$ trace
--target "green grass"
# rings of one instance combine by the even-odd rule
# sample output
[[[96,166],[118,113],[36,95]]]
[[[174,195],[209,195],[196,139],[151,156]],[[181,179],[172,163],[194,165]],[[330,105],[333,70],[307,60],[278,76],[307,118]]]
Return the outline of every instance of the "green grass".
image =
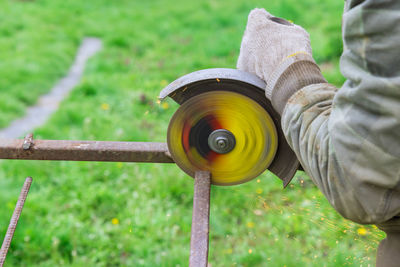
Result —
[[[200,69],[215,67],[234,67],[248,14],[253,7],[265,7],[273,13],[302,25],[310,32],[315,56],[329,81],[339,85],[344,81],[338,70],[338,58],[341,52],[340,26],[342,2],[334,0],[324,1],[313,0],[249,1],[104,1],[56,1],[52,0],[22,1],[0,1],[0,126],[5,126],[13,119],[20,116],[67,71],[83,36],[96,36],[104,41],[104,49],[89,61],[83,80],[46,125],[34,132],[37,138],[62,139],[150,141],[165,141],[167,125],[177,105],[168,100],[169,107],[165,109],[155,103],[158,93],[167,83],[184,74]],[[34,176],[34,182],[7,260],[7,266],[187,266],[189,251],[193,181],[174,165],[144,164],[0,161],[0,225],[0,233],[4,233],[24,178],[29,175]],[[342,219],[330,206],[308,177],[300,172],[287,189],[282,190],[280,181],[267,172],[257,179],[243,185],[230,187],[212,187],[210,263],[214,266],[362,266],[374,265],[376,247],[383,235],[371,226],[362,227]],[[144,103],[139,100],[143,94],[149,100]]]

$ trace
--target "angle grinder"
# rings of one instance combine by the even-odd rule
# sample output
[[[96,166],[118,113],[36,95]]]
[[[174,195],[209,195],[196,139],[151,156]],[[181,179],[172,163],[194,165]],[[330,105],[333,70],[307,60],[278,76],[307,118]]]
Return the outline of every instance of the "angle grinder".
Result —
[[[169,96],[180,105],[169,123],[167,138],[168,147],[172,157],[178,166],[189,175],[193,177],[196,171],[210,171],[213,185],[231,185],[240,184],[255,178],[268,169],[282,180],[285,187],[289,184],[299,166],[299,163],[294,153],[288,145],[281,129],[279,115],[272,107],[271,103],[265,96],[265,83],[255,75],[234,69],[217,68],[197,71],[186,75],[174,81],[161,91],[160,96],[161,100]]]

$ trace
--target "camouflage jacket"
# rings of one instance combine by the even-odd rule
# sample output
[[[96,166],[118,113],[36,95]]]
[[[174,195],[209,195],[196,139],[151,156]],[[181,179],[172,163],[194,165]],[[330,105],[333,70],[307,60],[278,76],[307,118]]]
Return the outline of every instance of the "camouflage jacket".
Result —
[[[347,80],[340,89],[326,83],[307,86],[301,89],[290,98],[282,115],[282,127],[289,143],[297,155],[303,167],[337,211],[347,218],[360,223],[371,223],[389,225],[400,229],[400,156],[400,0],[348,0],[345,5],[343,20],[343,34],[344,50],[340,64],[342,73]]]

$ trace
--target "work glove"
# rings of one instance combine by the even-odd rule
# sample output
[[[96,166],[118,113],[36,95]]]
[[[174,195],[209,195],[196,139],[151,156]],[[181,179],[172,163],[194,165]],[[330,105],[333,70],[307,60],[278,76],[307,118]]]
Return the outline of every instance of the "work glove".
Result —
[[[240,53],[237,64],[238,69],[255,74],[266,82],[266,96],[271,102],[274,107],[281,115],[288,100],[294,93],[307,85],[326,82],[318,66],[312,57],[312,52],[308,33],[301,27],[283,19],[275,17],[263,9],[255,9],[250,12],[246,29],[241,44]]]

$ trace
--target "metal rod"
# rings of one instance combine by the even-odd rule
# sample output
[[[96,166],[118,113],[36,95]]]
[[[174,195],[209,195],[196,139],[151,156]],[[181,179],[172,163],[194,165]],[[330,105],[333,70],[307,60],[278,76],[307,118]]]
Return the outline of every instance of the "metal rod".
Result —
[[[32,183],[32,179],[31,177],[27,177],[24,184],[22,189],[14,211],[8,228],[0,251],[0,267],[3,267],[9,248],[16,229],[17,225],[19,219],[25,202],[30,188]]]
[[[208,261],[209,239],[209,227],[210,205],[210,196],[211,176],[210,172],[206,171],[199,171],[195,173],[194,195],[193,204],[192,226],[191,233],[191,243],[190,258],[189,267],[207,267]]]
[[[142,162],[165,163],[172,163],[174,162],[168,151],[167,143],[137,142],[119,142],[97,141],[75,141],[53,140],[31,140],[29,148],[25,139],[25,146],[23,139],[0,139],[0,159],[46,160],[81,161],[96,161],[119,162]]]

